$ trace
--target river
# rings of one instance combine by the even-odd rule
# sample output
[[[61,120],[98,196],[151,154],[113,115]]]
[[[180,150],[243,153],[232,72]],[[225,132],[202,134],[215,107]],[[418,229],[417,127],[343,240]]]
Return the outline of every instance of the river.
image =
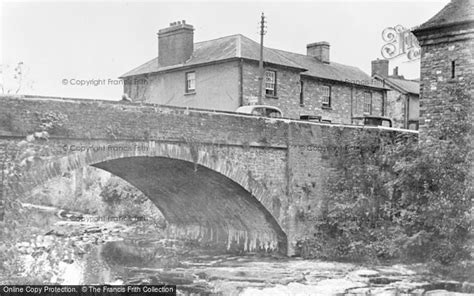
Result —
[[[474,287],[473,283],[448,281],[437,278],[425,271],[421,265],[370,265],[289,258],[272,254],[247,253],[242,255],[227,254],[206,248],[202,248],[192,241],[165,238],[161,231],[146,223],[86,222],[55,220],[48,231],[29,242],[18,243],[18,248],[23,254],[28,273],[47,272],[51,274],[44,283],[74,284],[171,284],[177,286],[178,295],[474,295]],[[51,263],[51,253],[59,259]]]

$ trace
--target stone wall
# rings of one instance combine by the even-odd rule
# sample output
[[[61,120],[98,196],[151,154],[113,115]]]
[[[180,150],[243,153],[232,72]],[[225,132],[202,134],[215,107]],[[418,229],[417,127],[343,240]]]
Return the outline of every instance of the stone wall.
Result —
[[[273,68],[268,66],[264,69],[278,72],[276,77],[277,81],[276,92],[276,97],[268,96],[264,96],[262,104],[275,106],[281,109],[285,117],[294,118],[299,118],[299,115],[297,111],[299,107],[299,89],[300,77],[299,70],[294,70],[287,68]],[[242,71],[243,75],[243,105],[247,105],[251,103],[255,104],[259,94],[259,83],[258,78],[259,74],[258,63],[244,62]]]
[[[468,30],[455,30],[448,33],[442,31],[425,36],[417,36],[422,46],[421,65],[420,121],[420,131],[437,130],[437,123],[441,117],[450,116],[446,107],[454,103],[450,97],[450,90],[459,89],[465,89],[472,98],[474,91],[472,87],[474,71],[474,29]],[[455,77],[452,79],[452,62],[455,61]]]
[[[365,148],[358,147],[358,141],[364,136],[387,143],[400,140],[404,137],[417,137],[417,132],[374,128],[349,128],[345,126],[331,125],[311,125],[296,123],[290,123],[290,142],[288,162],[290,168],[289,175],[289,212],[291,222],[289,226],[291,230],[288,234],[289,241],[294,243],[314,234],[314,221],[332,199],[327,185],[333,183],[336,178],[341,178],[341,172],[335,170],[330,159],[337,149],[344,149],[358,151]],[[378,150],[382,147],[374,147]]]

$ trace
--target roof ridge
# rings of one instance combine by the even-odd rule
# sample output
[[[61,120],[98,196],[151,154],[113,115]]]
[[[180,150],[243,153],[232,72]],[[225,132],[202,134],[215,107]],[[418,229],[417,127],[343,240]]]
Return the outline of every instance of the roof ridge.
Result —
[[[307,57],[311,58],[311,56],[308,56],[308,55],[295,52],[293,52],[286,50],[270,48],[271,49],[278,51],[279,51],[292,54],[298,55],[302,57]],[[355,66],[338,63],[339,62],[330,61],[329,65],[330,64],[335,64],[341,66],[347,67],[355,69],[360,70],[359,68]],[[326,64],[316,59],[315,60],[315,61],[322,64]]]

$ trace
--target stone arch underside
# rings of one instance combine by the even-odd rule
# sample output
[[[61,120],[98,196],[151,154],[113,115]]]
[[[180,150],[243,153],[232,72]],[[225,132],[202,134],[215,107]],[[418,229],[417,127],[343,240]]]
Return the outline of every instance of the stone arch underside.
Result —
[[[186,161],[163,157],[130,157],[106,161],[93,166],[107,171],[125,180],[143,192],[160,210],[171,225],[168,230],[173,235],[192,238],[205,242],[211,242],[227,249],[250,251],[262,249],[286,252],[286,236],[274,218],[254,196],[244,188],[229,178],[206,167]]]
[[[212,147],[203,146],[198,148],[185,144],[168,144],[151,141],[145,144],[149,148],[124,151],[98,149],[59,155],[53,159],[25,172],[21,178],[9,184],[9,192],[14,195],[22,195],[54,178],[76,169],[90,165],[103,169],[126,180],[147,195],[161,211],[171,225],[169,234],[188,237],[216,243],[228,249],[247,251],[260,250],[277,250],[284,255],[287,251],[287,237],[278,222],[271,213],[274,198],[268,190],[245,171],[239,168],[239,164],[216,156]]]

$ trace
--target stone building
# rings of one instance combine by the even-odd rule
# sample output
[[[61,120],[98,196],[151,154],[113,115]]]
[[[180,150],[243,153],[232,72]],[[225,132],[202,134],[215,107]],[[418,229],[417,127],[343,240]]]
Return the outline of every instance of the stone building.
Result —
[[[218,110],[234,111],[241,106],[257,103],[259,91],[259,70],[258,66],[260,47],[258,43],[242,35],[233,35],[212,40],[194,43],[194,27],[183,22],[171,23],[169,27],[158,31],[158,57],[120,76],[124,81],[124,92],[135,101],[145,101],[159,104]],[[268,48],[264,48],[264,59],[265,81],[263,104],[279,107],[283,111],[284,117],[298,118],[302,115],[320,116],[323,121],[348,124],[353,123],[353,117],[365,114],[384,115],[386,89],[373,81],[371,77],[356,67],[339,64],[330,60],[330,45],[326,42],[307,44],[307,55]]]
[[[378,59],[373,61],[372,62],[372,77],[383,85],[391,89],[387,93],[386,116],[392,119],[393,123],[393,127],[407,129],[418,130],[419,122],[419,101],[420,83],[418,79],[413,80],[405,79],[403,75],[399,75],[398,71],[398,67],[394,67],[392,75],[389,75],[389,61],[384,59]]]
[[[456,108],[456,98],[451,95],[451,91],[458,89],[464,89],[472,100],[473,91],[472,86],[474,70],[474,0],[453,0],[438,13],[426,22],[417,28],[413,32],[422,48],[421,61],[421,83],[420,106],[420,131],[433,132],[439,129],[439,118],[447,116],[453,116],[454,112],[449,109]],[[472,107],[468,112],[472,119]]]

